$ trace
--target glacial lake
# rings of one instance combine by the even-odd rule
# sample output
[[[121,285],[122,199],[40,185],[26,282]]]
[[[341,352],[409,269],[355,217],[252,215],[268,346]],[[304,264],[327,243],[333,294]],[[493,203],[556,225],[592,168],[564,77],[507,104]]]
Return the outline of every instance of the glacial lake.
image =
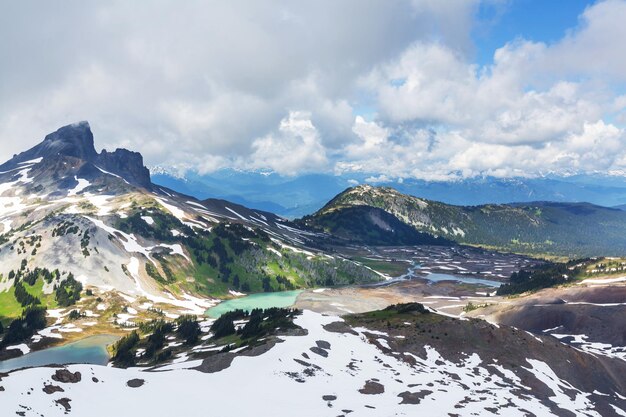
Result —
[[[78,341],[61,346],[49,348],[33,352],[27,354],[16,358],[0,361],[0,372],[8,372],[17,369],[27,367],[45,366],[55,364],[83,364],[106,365],[109,360],[109,356],[105,346],[112,344],[120,338],[112,335],[94,335]]]
[[[261,293],[253,294],[242,297],[224,301],[215,306],[208,309],[206,313],[209,317],[216,318],[227,312],[239,309],[250,311],[256,308],[267,309],[265,308],[278,307],[283,308],[292,306],[295,302],[297,297],[303,290],[295,290],[293,291],[287,291],[267,293]]]

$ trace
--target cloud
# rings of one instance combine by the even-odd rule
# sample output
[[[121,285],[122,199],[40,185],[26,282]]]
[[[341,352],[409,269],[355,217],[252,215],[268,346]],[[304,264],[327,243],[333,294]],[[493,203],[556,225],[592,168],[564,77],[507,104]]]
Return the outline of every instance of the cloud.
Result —
[[[578,25],[552,44],[516,38],[495,50],[493,63],[481,67],[472,61],[474,47],[471,34],[477,28],[477,10],[487,4],[505,8],[503,0],[402,0],[391,2],[365,0],[288,2],[284,0],[226,2],[190,0],[183,3],[167,0],[150,3],[69,1],[63,9],[43,1],[27,0],[7,4],[0,18],[0,144],[0,159],[5,159],[42,139],[45,134],[75,120],[90,119],[98,147],[126,147],[142,152],[148,164],[167,166],[179,172],[191,169],[206,173],[219,168],[270,169],[288,175],[317,171],[341,173],[364,172],[377,177],[446,179],[477,175],[530,176],[542,173],[625,169],[626,98],[620,91],[626,72],[626,61],[620,41],[626,37],[626,0],[608,0],[593,4],[583,12]]]
[[[438,44],[424,44],[420,42],[409,48],[398,60],[380,67],[363,79],[363,84],[375,91],[382,119],[388,123],[395,124],[408,122],[444,126],[461,131],[468,139],[501,144],[540,143],[561,138],[574,131],[580,131],[583,121],[598,120],[602,115],[602,104],[593,100],[580,83],[559,81],[543,90],[529,89],[526,69],[531,65],[541,47],[525,42],[506,46],[496,52],[495,63],[489,68],[479,68],[465,61],[446,46]]]
[[[604,0],[586,8],[580,17],[578,27],[572,30],[560,41],[549,48],[550,54],[546,58],[546,68],[559,73],[601,77],[622,82],[626,81],[626,56],[623,52],[623,41],[626,37],[626,3],[622,0]]]
[[[388,181],[394,178],[412,177],[430,180],[447,180],[486,175],[498,177],[530,177],[549,173],[568,174],[579,172],[609,172],[626,168],[626,131],[601,121],[593,123],[584,123],[580,133],[571,133],[559,141],[548,141],[539,146],[522,143],[515,145],[470,141],[457,132],[436,132],[418,128],[407,134],[406,129],[401,129],[404,136],[402,140],[395,139],[393,131],[374,126],[375,122],[367,122],[356,120],[355,130],[362,133],[360,137],[364,145],[372,141],[367,129],[362,126],[356,130],[356,124],[368,124],[369,132],[376,131],[380,132],[379,140],[383,142],[387,153],[373,148],[369,154],[361,154],[359,159],[341,165],[337,173],[359,172],[384,172],[379,176],[367,178],[367,182]],[[436,144],[431,146],[433,139],[432,135],[436,137]]]
[[[604,66],[621,68],[623,55],[617,41],[606,39],[607,34],[619,35],[624,27],[612,14],[626,18],[626,1],[607,1],[587,8],[581,17],[580,27],[570,32],[560,41],[552,44],[516,39],[495,51],[493,64],[483,67],[474,64],[456,50],[440,42],[417,41],[396,58],[381,64],[360,79],[360,85],[374,95],[377,119],[369,123],[357,118],[353,130],[361,140],[345,147],[350,164],[341,164],[341,170],[363,170],[369,167],[377,172],[416,176],[428,179],[462,177],[480,175],[511,176],[533,176],[548,172],[564,174],[575,172],[613,171],[622,169],[626,153],[626,136],[624,129],[615,124],[626,118],[626,102],[615,85],[623,74],[618,71],[602,71]],[[593,58],[598,44],[602,44],[599,61]],[[595,63],[583,64],[584,59]]]
[[[288,175],[293,175],[297,173],[312,171],[324,171],[327,167],[328,161],[325,148],[321,144],[319,135],[310,118],[310,114],[305,112],[290,112],[289,116],[281,121],[278,131],[261,138],[256,139],[252,144],[253,152],[250,163],[242,162],[245,167],[255,169],[269,168],[278,173]]]
[[[46,2],[26,0],[7,4],[0,18],[0,54],[4,57],[0,72],[0,157],[7,158],[26,144],[34,144],[50,131],[76,120],[88,119],[96,132],[98,143],[108,147],[125,145],[141,151],[152,164],[196,164],[193,159],[218,155],[229,161],[256,152],[252,145],[256,139],[272,132],[291,111],[308,111],[319,130],[325,146],[337,147],[346,134],[350,134],[353,117],[350,101],[355,93],[353,80],[379,62],[390,59],[416,39],[437,35],[462,49],[468,42],[454,30],[435,22],[468,21],[468,8],[445,10],[435,5],[424,7],[409,0],[382,2],[376,0],[318,1],[291,2],[282,0],[228,2],[191,0],[183,3],[167,0],[152,3],[70,1],[60,8]]]

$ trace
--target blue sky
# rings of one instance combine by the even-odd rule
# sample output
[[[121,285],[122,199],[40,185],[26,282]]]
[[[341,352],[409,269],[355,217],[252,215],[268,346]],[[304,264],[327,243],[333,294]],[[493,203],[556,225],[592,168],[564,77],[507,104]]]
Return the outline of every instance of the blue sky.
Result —
[[[475,12],[475,27],[471,34],[473,49],[469,55],[476,64],[482,66],[488,66],[493,64],[494,52],[509,42],[516,39],[522,39],[550,44],[558,41],[568,32],[577,26],[579,17],[586,7],[595,2],[587,0],[506,0],[500,1],[479,3]],[[370,121],[376,114],[376,107],[368,102],[375,98],[365,96],[359,98],[355,107],[355,114],[360,115]],[[399,84],[403,80],[392,80],[392,84]]]
[[[582,0],[511,0],[503,2],[481,4],[478,8],[477,19],[481,23],[472,35],[476,46],[476,62],[482,65],[487,65],[492,63],[494,51],[513,39],[520,37],[528,40],[552,43],[557,41],[578,24],[578,18],[588,5],[592,5],[594,1]]]
[[[222,168],[269,170],[293,177],[305,173],[365,173],[388,178],[454,179],[473,176],[524,177],[594,173],[626,176],[626,55],[622,52],[626,31],[626,0],[581,1],[577,0],[343,0],[185,1],[166,0],[156,3],[68,0],[63,10],[43,0],[9,2],[0,16],[0,159],[6,159],[63,125],[89,119],[99,148],[124,147],[142,152],[148,165],[158,165],[173,171],[207,173]]]

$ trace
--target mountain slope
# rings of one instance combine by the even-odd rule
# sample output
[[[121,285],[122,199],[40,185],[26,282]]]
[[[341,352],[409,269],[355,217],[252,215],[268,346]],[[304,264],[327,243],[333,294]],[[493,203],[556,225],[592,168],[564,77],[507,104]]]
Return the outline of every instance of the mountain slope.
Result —
[[[260,345],[243,345],[235,351],[216,351],[216,340],[202,342],[174,363],[150,370],[137,367],[126,369],[88,365],[73,365],[60,369],[45,367],[21,370],[0,376],[0,406],[8,412],[29,411],[31,415],[62,416],[69,414],[95,416],[128,415],[132,403],[141,405],[136,409],[142,416],[205,416],[209,405],[214,414],[222,416],[278,416],[335,417],[339,415],[377,416],[406,415],[442,416],[446,415],[561,416],[620,416],[626,407],[623,361],[591,355],[566,346],[549,336],[536,336],[508,326],[496,326],[477,319],[455,319],[438,314],[415,303],[342,318],[305,311],[294,319],[294,324],[305,330],[265,341]],[[173,387],[185,393],[182,401],[172,401]],[[209,338],[208,328],[202,331]]]
[[[563,203],[541,202],[509,204],[494,204],[478,206],[455,206],[405,195],[391,188],[364,185],[345,190],[312,216],[303,219],[307,225],[314,226],[330,215],[348,215],[347,209],[357,206],[369,206],[384,210],[419,231],[434,234],[464,244],[478,245],[512,251],[535,254],[547,254],[563,256],[600,256],[623,255],[626,247],[626,212],[612,208],[607,208],[585,203]]]
[[[298,223],[304,226],[313,227],[349,243],[385,246],[414,245],[452,245],[452,241],[426,233],[418,231],[413,227],[401,221],[393,215],[377,207],[365,206],[346,207],[339,211],[329,211],[315,217],[315,221],[309,222],[307,217]]]
[[[13,291],[21,292],[20,282],[43,304],[54,308],[57,304],[55,289],[72,276],[86,288],[93,288],[99,292],[115,290],[135,299],[141,298],[184,311],[202,311],[208,303],[193,296],[228,296],[232,291],[257,292],[301,288],[312,286],[377,281],[379,276],[353,262],[312,249],[319,236],[270,213],[250,209],[222,200],[201,201],[152,184],[140,154],[121,149],[97,153],[88,123],[83,122],[64,127],[46,137],[41,143],[0,165],[0,298],[7,297],[13,303]],[[0,316],[14,317],[20,314],[21,308],[10,311],[0,310]],[[33,304],[29,298],[23,305]]]

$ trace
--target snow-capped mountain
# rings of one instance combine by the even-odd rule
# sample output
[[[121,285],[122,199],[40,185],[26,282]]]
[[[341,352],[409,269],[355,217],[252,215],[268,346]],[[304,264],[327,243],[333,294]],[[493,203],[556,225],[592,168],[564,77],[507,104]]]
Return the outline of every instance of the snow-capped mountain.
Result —
[[[509,327],[501,327],[479,320],[458,320],[425,311],[411,311],[411,306],[404,305],[373,313],[340,318],[307,311],[295,318],[294,324],[307,331],[269,338],[259,345],[239,348],[236,353],[220,352],[215,344],[199,345],[181,361],[153,369],[140,368],[122,369],[89,365],[73,365],[63,369],[43,367],[15,372],[1,378],[0,403],[5,410],[31,416],[43,413],[48,417],[70,415],[108,416],[113,415],[148,415],[158,417],[177,415],[192,417],[206,415],[207,409],[222,416],[246,416],[253,415],[330,417],[351,415],[366,416],[456,415],[555,416],[620,416],[626,406],[623,375],[626,365],[623,361],[585,354],[554,341],[550,336],[537,336]]]
[[[85,286],[117,290],[133,297],[143,296],[153,301],[188,307],[194,295],[228,295],[228,291],[261,291],[262,278],[269,280],[265,285],[275,289],[304,287],[329,279],[324,271],[356,267],[331,256],[325,256],[307,246],[315,244],[316,234],[297,227],[288,221],[271,213],[250,209],[228,201],[212,199],[201,201],[153,184],[140,154],[123,149],[95,152],[93,135],[87,121],[66,126],[46,136],[41,143],[0,165],[0,260],[3,290],[13,285],[13,275],[23,276],[37,268],[70,272]],[[296,274],[294,267],[282,258],[282,251],[291,252],[309,272]],[[43,291],[49,294],[61,279],[46,282]],[[375,274],[365,271],[361,275],[364,281],[378,280]],[[264,269],[266,265],[277,263],[278,267]],[[286,281],[277,281],[277,276],[285,277]],[[338,284],[342,278],[335,274]]]
[[[373,173],[315,174],[305,174],[294,176],[284,176],[274,173],[225,169],[202,175],[189,171],[183,175],[178,171],[161,167],[152,167],[151,171],[155,183],[201,198],[214,197],[222,198],[258,209],[270,211],[289,218],[295,218],[311,214],[323,207],[330,199],[347,188],[359,184],[392,187],[405,194],[455,205],[499,204],[538,201],[573,202],[585,202],[610,207],[626,203],[626,175],[589,174],[580,174],[567,176],[552,174],[534,178],[512,178],[480,177],[443,181],[402,178],[383,178]]]

